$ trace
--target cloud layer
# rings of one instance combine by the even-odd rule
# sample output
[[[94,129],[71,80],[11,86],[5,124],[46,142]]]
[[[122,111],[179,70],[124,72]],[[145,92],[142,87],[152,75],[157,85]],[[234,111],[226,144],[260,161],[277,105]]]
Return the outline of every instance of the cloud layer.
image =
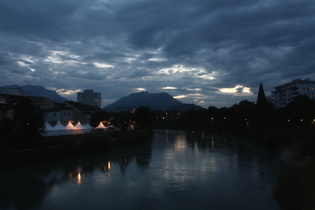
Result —
[[[1,1],[0,14],[0,59],[1,85],[14,84],[23,85],[27,84],[40,85],[57,90],[69,98],[75,100],[77,90],[90,89],[102,93],[103,106],[135,91],[144,90],[151,92],[167,92],[183,102],[197,104],[205,107],[212,106],[229,106],[244,99],[255,100],[259,83],[263,83],[267,96],[273,87],[300,77],[315,79],[315,12],[315,2],[311,0],[262,1],[254,0],[227,1],[217,0],[198,0],[194,1],[182,0],[132,0],[128,1],[116,0],[50,0],[46,1],[32,0],[19,1],[18,0]]]

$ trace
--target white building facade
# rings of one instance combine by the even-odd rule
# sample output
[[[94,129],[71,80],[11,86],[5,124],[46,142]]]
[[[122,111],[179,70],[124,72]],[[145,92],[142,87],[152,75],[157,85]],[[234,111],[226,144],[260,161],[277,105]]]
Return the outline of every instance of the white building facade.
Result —
[[[101,108],[101,93],[97,92],[93,92],[93,90],[84,90],[84,92],[81,92],[77,93],[77,102],[94,107],[98,107]]]
[[[311,81],[310,79],[300,80],[302,79],[296,79],[289,83],[288,83],[275,87],[273,92],[272,93],[274,104],[276,108],[280,108],[284,107],[288,104],[294,100],[294,98],[300,95],[304,95],[309,97],[310,99],[315,100],[315,81]]]
[[[73,120],[74,116],[74,112],[73,109],[69,108],[61,108],[63,109],[59,109],[45,110],[44,113],[44,120],[52,124],[54,124],[58,122],[58,121],[64,124],[68,122]]]

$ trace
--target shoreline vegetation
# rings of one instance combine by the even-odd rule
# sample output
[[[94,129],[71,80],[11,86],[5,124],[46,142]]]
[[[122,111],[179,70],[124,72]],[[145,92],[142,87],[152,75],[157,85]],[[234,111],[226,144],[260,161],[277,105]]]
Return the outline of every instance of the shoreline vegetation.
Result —
[[[124,131],[102,132],[89,133],[87,134],[56,136],[42,137],[42,144],[36,147],[24,149],[13,149],[0,151],[0,171],[3,170],[23,165],[46,162],[57,159],[77,156],[91,154],[99,152],[109,151],[116,148],[131,146],[144,142],[149,142],[152,136],[152,131],[148,129],[140,129],[142,130]]]

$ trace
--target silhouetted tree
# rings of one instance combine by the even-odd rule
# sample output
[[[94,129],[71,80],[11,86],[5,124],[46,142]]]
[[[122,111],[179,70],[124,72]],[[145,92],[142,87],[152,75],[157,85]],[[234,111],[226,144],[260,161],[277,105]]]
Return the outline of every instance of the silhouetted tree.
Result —
[[[298,96],[290,103],[284,108],[284,112],[285,118],[290,119],[292,123],[293,122],[301,124],[310,125],[311,125],[312,120],[315,119],[315,101],[304,95],[299,95],[301,96]]]
[[[0,120],[0,149],[6,149],[10,148],[14,140],[13,136],[13,134],[14,136],[13,123],[12,119],[7,118]]]
[[[136,125],[138,128],[142,128],[150,126],[152,122],[152,114],[148,107],[144,106],[140,106],[142,107],[137,108],[135,112],[133,113],[133,117],[136,123]]]
[[[41,137],[41,135],[44,131],[44,120],[43,115],[40,110],[36,108],[33,102],[30,98],[22,98],[16,106],[15,109],[15,113],[13,119],[14,130],[14,134],[18,144],[20,144],[16,146],[22,147],[26,147],[35,146],[39,144],[39,141]]]

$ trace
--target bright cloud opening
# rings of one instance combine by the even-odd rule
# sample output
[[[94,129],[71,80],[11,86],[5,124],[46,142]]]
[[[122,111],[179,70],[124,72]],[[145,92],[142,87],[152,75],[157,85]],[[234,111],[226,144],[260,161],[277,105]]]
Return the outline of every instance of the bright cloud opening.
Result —
[[[80,56],[70,53],[66,51],[49,51],[50,53],[44,60],[45,62],[57,64],[66,64],[70,65],[77,64],[86,64],[86,63],[78,61],[80,60]]]
[[[189,91],[201,91],[203,89],[199,88],[196,88],[192,89],[186,89]]]
[[[150,58],[149,61],[160,62],[167,61],[167,59],[165,58]]]
[[[79,92],[81,92],[81,90],[79,89],[73,90],[59,89],[54,89],[58,94],[66,96],[73,95]]]
[[[28,69],[32,72],[35,72],[37,70],[33,68],[28,67],[30,68]]]
[[[139,92],[147,91],[147,89],[143,88],[136,88],[136,91]]]
[[[29,65],[25,63],[26,62],[20,61],[15,62],[20,66],[23,67],[27,67]]]
[[[178,89],[176,87],[166,86],[168,87],[164,87],[161,89],[168,90],[173,90]]]
[[[223,88],[219,89],[219,92],[226,94],[228,94],[240,96],[250,96],[254,94],[252,93],[250,88],[248,87],[246,87],[242,85],[236,85],[235,87],[231,88]]]
[[[93,63],[96,67],[101,68],[111,68],[115,66],[110,64],[104,63],[95,62]]]
[[[174,96],[175,100],[176,99],[186,98],[188,96],[184,95],[177,95],[179,96]]]
[[[172,66],[167,68],[163,68],[159,70],[157,74],[162,75],[175,75],[180,77],[181,76],[198,78],[206,80],[212,80],[216,79],[217,72],[213,71],[214,72],[208,72],[205,68],[201,67],[188,67],[181,64],[176,64]]]

